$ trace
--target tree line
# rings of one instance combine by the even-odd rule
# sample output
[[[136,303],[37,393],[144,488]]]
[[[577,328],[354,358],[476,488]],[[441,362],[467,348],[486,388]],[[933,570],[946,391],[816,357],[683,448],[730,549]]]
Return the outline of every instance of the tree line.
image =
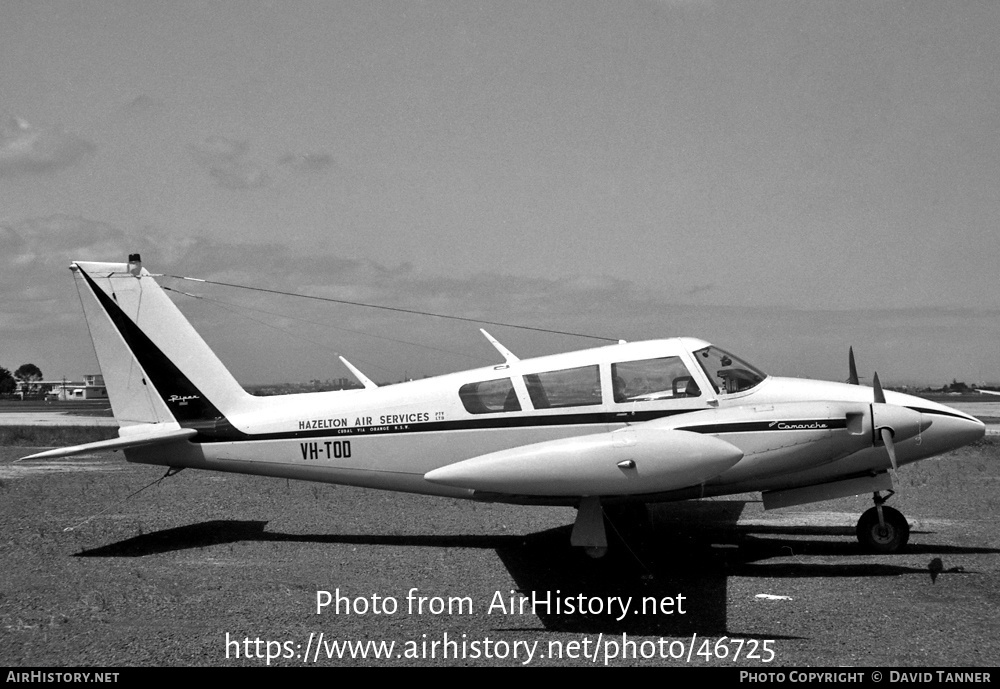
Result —
[[[10,394],[15,391],[18,382],[24,382],[29,384],[33,381],[39,381],[43,379],[42,372],[39,367],[32,363],[27,363],[20,366],[12,373],[4,367],[0,367],[0,394]]]

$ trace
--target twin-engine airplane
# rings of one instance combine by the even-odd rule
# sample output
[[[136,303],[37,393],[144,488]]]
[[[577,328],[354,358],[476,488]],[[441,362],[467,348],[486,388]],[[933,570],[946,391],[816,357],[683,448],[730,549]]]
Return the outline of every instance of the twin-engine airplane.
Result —
[[[605,508],[688,499],[761,491],[765,508],[784,507],[870,492],[876,503],[858,521],[857,534],[862,546],[877,552],[893,552],[906,545],[910,528],[901,513],[883,505],[892,486],[889,469],[961,447],[984,436],[984,424],[965,413],[914,396],[882,391],[876,375],[872,388],[849,384],[770,376],[706,341],[684,338],[625,343],[521,361],[487,334],[506,361],[499,365],[380,387],[350,365],[365,389],[260,397],[245,392],[133,254],[126,263],[75,262],[71,264],[121,437],[37,454],[31,457],[59,457],[98,450],[123,449],[128,462],[272,476],[486,501],[578,507],[570,542],[597,556],[606,552]]]

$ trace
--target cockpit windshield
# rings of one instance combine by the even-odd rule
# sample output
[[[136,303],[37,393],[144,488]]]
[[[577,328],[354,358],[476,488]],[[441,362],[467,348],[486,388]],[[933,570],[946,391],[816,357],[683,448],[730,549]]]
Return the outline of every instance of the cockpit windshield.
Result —
[[[706,374],[718,393],[735,393],[749,390],[756,386],[766,378],[766,374],[740,359],[714,346],[710,346],[694,352],[695,358]]]

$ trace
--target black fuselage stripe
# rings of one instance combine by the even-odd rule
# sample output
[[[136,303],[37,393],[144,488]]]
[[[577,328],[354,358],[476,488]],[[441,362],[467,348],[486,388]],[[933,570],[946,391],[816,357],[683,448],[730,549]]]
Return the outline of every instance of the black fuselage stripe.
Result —
[[[741,422],[702,425],[682,427],[677,429],[704,434],[717,434],[755,432],[780,432],[843,429],[847,427],[847,418],[835,418],[833,419],[793,419],[773,421]]]
[[[462,419],[458,420],[360,426],[248,434],[233,429],[232,438],[223,433],[209,434],[200,433],[194,442],[223,442],[237,440],[272,440],[329,437],[359,437],[405,433],[418,433],[529,428],[541,428],[555,426],[594,425],[617,423],[636,423],[678,414],[688,413],[695,410],[663,410],[659,411],[623,414],[619,413],[597,413],[519,416]]]
[[[281,432],[246,434],[234,428],[203,431],[192,442],[204,443],[258,440],[276,440],[345,437],[368,437],[395,434],[538,428],[557,426],[578,426],[638,422],[692,412],[697,410],[672,410],[624,415],[617,413],[574,414],[553,416],[526,416],[510,418],[475,419],[335,428]],[[717,424],[684,427],[676,429],[705,434],[745,433],[750,432],[785,432],[846,429],[846,418],[829,419],[791,419],[778,421]]]

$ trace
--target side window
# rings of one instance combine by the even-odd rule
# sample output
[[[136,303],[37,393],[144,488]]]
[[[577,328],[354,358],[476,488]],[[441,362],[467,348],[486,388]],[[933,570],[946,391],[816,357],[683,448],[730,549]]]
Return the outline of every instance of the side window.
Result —
[[[598,405],[602,403],[598,365],[584,367],[527,375],[523,377],[533,405],[537,409]]]
[[[520,411],[521,407],[514,388],[509,378],[465,384],[460,388],[459,395],[466,410],[473,414],[480,414],[516,411]]]
[[[701,390],[678,356],[653,359],[615,363],[611,365],[614,399],[616,403],[636,402],[701,396]]]

